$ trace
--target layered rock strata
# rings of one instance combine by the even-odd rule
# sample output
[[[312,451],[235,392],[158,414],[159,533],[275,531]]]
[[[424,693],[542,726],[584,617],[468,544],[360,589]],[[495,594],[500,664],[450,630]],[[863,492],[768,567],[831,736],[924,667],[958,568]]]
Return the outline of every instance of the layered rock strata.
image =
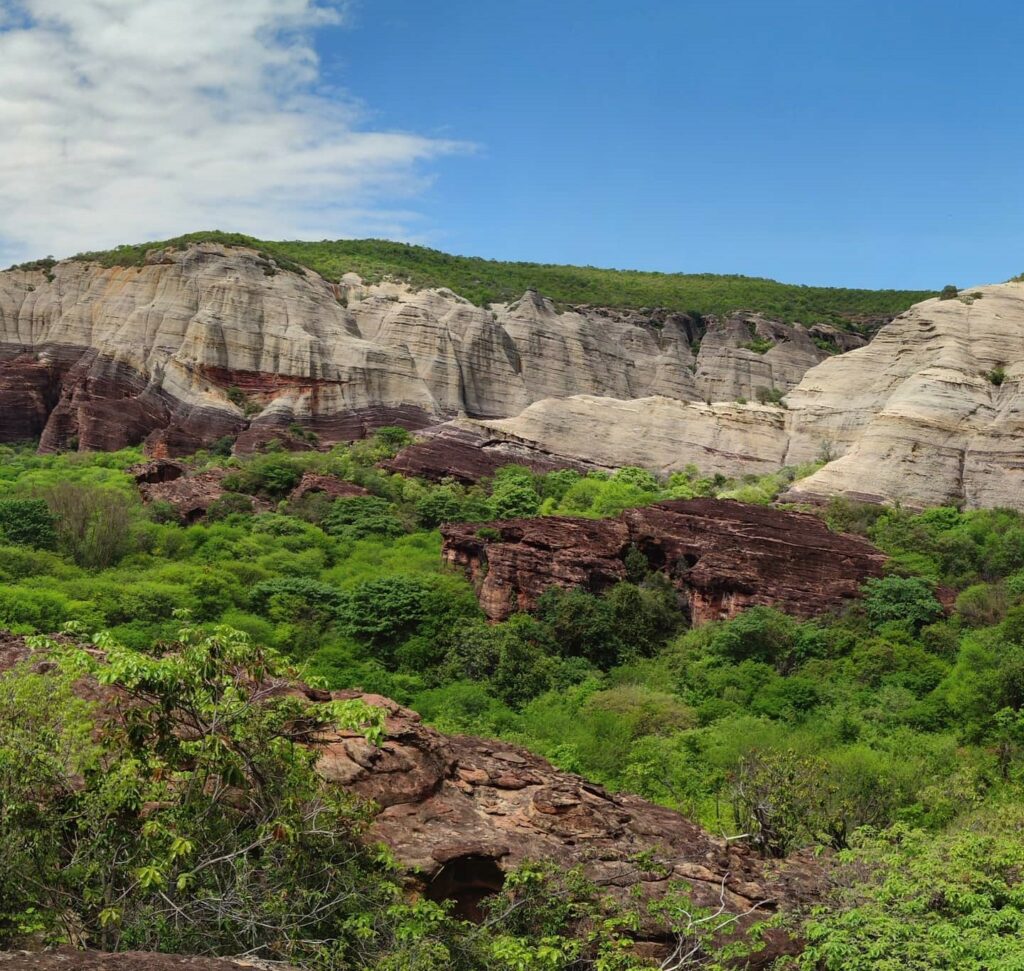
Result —
[[[897,501],[913,506],[956,504],[970,508],[999,506],[1024,507],[1024,281],[965,290],[958,299],[923,301],[882,329],[869,346],[827,361],[807,373],[786,399],[789,407],[787,463],[799,462],[820,453],[823,446],[835,460],[793,488],[793,498],[813,498],[839,494],[875,501]]]
[[[69,260],[51,268],[0,272],[0,442],[40,437],[42,450],[111,449],[146,441],[154,455],[184,455],[223,437],[238,438],[238,451],[250,451],[300,425],[326,443],[356,439],[387,423],[417,429],[462,415],[484,419],[513,417],[535,402],[580,394],[627,400],[657,396],[686,402],[781,392],[793,386],[806,368],[827,356],[818,333],[748,314],[698,320],[681,313],[581,307],[562,312],[532,290],[514,303],[482,309],[444,289],[415,291],[394,282],[367,286],[348,275],[336,284],[310,271],[285,270],[255,250],[200,243],[181,250],[151,251],[143,266],[109,267]]]
[[[442,526],[444,561],[466,571],[474,582],[483,611],[493,620],[503,620],[516,610],[531,608],[548,587],[581,588],[596,594],[627,578],[625,556],[634,547],[645,555],[651,568],[667,575],[678,589],[695,625],[731,617],[752,605],[774,606],[802,618],[838,609],[856,598],[865,579],[881,575],[886,557],[863,538],[831,532],[817,516],[724,500],[695,499],[667,502],[627,511],[614,520],[549,517],[493,522],[484,533],[474,523]]]

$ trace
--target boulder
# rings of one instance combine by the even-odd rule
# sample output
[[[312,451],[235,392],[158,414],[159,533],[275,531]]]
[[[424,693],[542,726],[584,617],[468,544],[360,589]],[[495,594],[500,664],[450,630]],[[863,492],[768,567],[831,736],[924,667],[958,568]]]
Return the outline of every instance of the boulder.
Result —
[[[289,500],[295,501],[313,493],[320,493],[332,498],[350,498],[370,495],[369,491],[362,487],[334,476],[321,474],[306,470],[299,483],[288,496]]]

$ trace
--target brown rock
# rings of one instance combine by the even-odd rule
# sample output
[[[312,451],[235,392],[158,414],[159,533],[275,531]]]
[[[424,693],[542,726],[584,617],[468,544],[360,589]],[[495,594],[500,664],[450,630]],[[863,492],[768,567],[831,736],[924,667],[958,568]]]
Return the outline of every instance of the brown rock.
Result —
[[[223,481],[229,471],[225,469],[214,469],[189,475],[183,475],[170,479],[144,480],[139,482],[139,492],[146,503],[165,502],[174,507],[183,523],[193,523],[205,516],[211,505],[224,495]],[[144,469],[140,474],[147,475]],[[154,470],[153,475],[160,474]]]
[[[597,593],[624,579],[626,575],[624,560],[630,541],[628,528],[622,521],[561,517],[543,517],[535,519],[500,521],[482,527],[477,524],[453,524],[442,527],[444,560],[450,565],[466,569],[476,586],[481,605],[490,619],[504,619],[516,610],[529,609],[548,586],[579,587]],[[496,531],[500,539],[485,538]]]
[[[864,539],[831,532],[817,516],[725,500],[696,499],[667,502],[627,511],[614,521],[555,517],[497,522],[485,527],[500,534],[495,540],[474,524],[453,524],[442,527],[444,561],[467,570],[476,586],[481,605],[491,620],[502,620],[518,609],[529,609],[548,586],[580,587],[596,594],[626,578],[624,557],[632,545],[645,554],[651,567],[668,575],[687,600],[693,624],[728,618],[753,605],[775,606],[797,616],[808,617],[842,606],[859,595],[859,586],[869,577],[881,575],[885,556]]]
[[[382,463],[382,467],[390,471],[432,480],[453,479],[464,484],[471,484],[490,476],[503,466],[511,464],[523,465],[535,472],[546,472],[566,468],[584,472],[593,467],[578,459],[554,455],[507,441],[488,437],[476,428],[466,427],[456,421],[441,425],[427,431],[416,442],[400,451],[393,459]]]
[[[289,496],[290,501],[298,500],[311,493],[322,493],[332,498],[347,498],[365,496],[371,494],[366,489],[353,483],[331,476],[308,471],[303,474],[299,483],[292,491]]]

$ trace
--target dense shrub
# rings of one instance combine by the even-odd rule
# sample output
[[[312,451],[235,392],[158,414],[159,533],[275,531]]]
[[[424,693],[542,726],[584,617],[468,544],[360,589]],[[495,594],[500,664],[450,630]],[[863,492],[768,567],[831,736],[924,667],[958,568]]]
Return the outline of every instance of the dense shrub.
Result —
[[[9,543],[41,549],[52,549],[56,546],[57,538],[53,517],[45,501],[41,499],[0,499],[0,536]]]

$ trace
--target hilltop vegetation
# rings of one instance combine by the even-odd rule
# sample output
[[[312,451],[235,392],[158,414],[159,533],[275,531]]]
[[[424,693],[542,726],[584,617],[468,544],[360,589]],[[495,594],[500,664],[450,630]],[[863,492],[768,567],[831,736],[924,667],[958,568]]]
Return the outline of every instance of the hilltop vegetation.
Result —
[[[445,287],[481,306],[514,301],[531,287],[561,305],[589,304],[629,308],[658,307],[697,314],[726,314],[739,309],[752,309],[785,321],[846,323],[860,317],[896,316],[918,301],[934,296],[933,292],[813,287],[780,283],[767,279],[737,275],[666,273],[491,260],[452,255],[430,248],[382,240],[264,241],[240,234],[216,232],[199,232],[164,241],[121,246],[113,250],[80,254],[76,259],[96,261],[107,267],[141,265],[148,250],[208,241],[255,248],[274,258],[283,269],[305,266],[336,282],[346,272],[356,272],[369,283],[391,277],[418,287]]]

